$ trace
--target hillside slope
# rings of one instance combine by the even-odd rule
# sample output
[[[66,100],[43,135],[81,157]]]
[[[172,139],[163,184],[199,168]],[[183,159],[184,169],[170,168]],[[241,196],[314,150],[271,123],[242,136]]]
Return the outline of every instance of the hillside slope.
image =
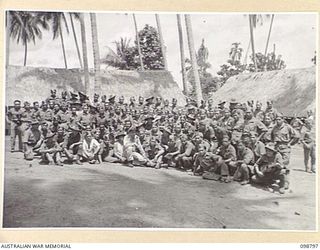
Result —
[[[240,102],[245,102],[248,100],[260,100],[263,104],[265,109],[265,102],[270,99],[274,101],[274,106],[281,112],[288,116],[292,116],[295,113],[300,116],[305,116],[307,110],[315,110],[316,104],[316,70],[315,66],[310,68],[296,69],[291,69],[278,71],[274,71],[253,73],[241,74],[230,78],[221,89],[214,93],[213,98],[215,103],[217,103],[221,100],[228,100],[235,99]]]
[[[44,100],[50,95],[50,89],[56,88],[59,96],[61,92],[65,90],[72,91],[84,91],[83,77],[83,73],[77,69],[64,69],[42,68],[11,66],[7,69],[6,86],[6,105],[12,105],[13,101],[17,99],[30,102]],[[179,104],[184,105],[185,100],[181,90],[173,78],[170,72],[161,70],[155,71],[146,71],[142,72],[136,71],[128,71],[115,70],[111,71],[102,71],[101,76],[101,94],[111,95],[124,95],[127,101],[132,96],[142,96],[146,97],[155,96],[159,96],[168,99],[177,98]],[[94,83],[94,75],[90,71],[90,83]]]

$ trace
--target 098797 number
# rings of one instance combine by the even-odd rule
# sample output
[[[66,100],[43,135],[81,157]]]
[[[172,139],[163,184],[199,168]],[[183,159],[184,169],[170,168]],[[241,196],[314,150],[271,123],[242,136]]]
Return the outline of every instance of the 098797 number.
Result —
[[[300,244],[300,248],[307,249],[314,249],[318,248],[318,244]]]

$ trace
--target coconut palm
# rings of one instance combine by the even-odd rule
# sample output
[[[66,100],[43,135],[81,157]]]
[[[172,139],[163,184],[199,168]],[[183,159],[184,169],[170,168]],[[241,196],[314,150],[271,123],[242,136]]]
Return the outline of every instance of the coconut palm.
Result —
[[[252,52],[252,59],[254,63],[255,71],[257,71],[257,65],[255,53],[254,35],[254,31],[253,33],[254,28],[256,28],[258,24],[262,25],[263,23],[263,17],[260,13],[259,15],[255,14],[249,14],[249,18],[250,36],[250,40]],[[269,15],[264,15],[268,18],[271,16]]]
[[[135,14],[132,14],[134,22],[135,29],[136,35],[137,44],[139,57],[141,70],[144,71],[144,67],[143,62],[141,50],[140,43],[139,35],[137,25]]]
[[[32,41],[35,45],[36,38],[42,39],[42,28],[47,29],[49,28],[47,23],[43,16],[36,14],[38,13],[23,11],[10,11],[10,17],[11,21],[10,26],[10,36],[14,39],[16,39],[17,43],[21,42],[24,46],[25,50],[24,51],[24,66],[26,66],[27,60],[28,43]]]
[[[191,63],[194,77],[195,83],[195,89],[197,102],[198,106],[200,106],[203,99],[202,94],[198,69],[196,55],[194,46],[194,42],[192,29],[191,18],[189,14],[185,14],[185,19],[187,34],[189,49]]]
[[[81,31],[81,35],[82,45],[83,61],[84,73],[85,91],[87,95],[89,92],[89,75],[88,62],[87,51],[86,34],[84,20],[84,14],[80,12],[79,16]]]
[[[79,61],[80,67],[83,68],[82,60],[81,58],[80,51],[77,38],[74,26],[74,22],[73,19],[78,20],[78,22],[80,18],[80,14],[78,13],[72,13],[70,12],[69,14],[71,25],[72,30],[74,38],[76,48]]]
[[[10,45],[10,38],[11,22],[11,18],[10,11],[6,11],[6,66],[9,66],[9,61]]]
[[[166,54],[166,50],[163,39],[161,26],[160,19],[159,15],[157,14],[155,14],[157,26],[159,38],[160,43],[161,47],[161,50],[163,58],[163,62],[165,70],[168,70],[167,63]]]
[[[95,83],[94,87],[95,91],[100,92],[101,86],[100,67],[100,56],[98,39],[97,24],[96,18],[96,14],[94,13],[90,13],[91,26],[92,40],[93,51],[94,61]]]
[[[45,18],[50,22],[51,22],[52,27],[53,37],[54,40],[60,37],[63,54],[64,62],[66,70],[68,68],[67,64],[67,61],[65,49],[64,40],[62,29],[63,25],[65,28],[67,33],[69,33],[69,30],[65,15],[63,12],[46,12],[44,15]]]
[[[266,56],[267,54],[268,46],[270,38],[272,28],[274,17],[276,15],[272,14],[271,21],[270,23],[268,35],[266,44],[265,51],[264,55]]]
[[[129,50],[133,48],[131,47],[130,46],[130,41],[132,40],[125,38],[121,37],[119,41],[116,41],[112,42],[116,45],[116,49],[115,51],[108,47],[109,51],[105,58],[101,60],[101,62],[123,70],[129,70],[128,61],[129,60],[128,55],[130,52]]]
[[[185,95],[188,95],[187,76],[186,73],[185,61],[184,46],[183,35],[182,31],[181,18],[179,14],[177,14],[177,24],[179,37],[180,53],[181,65],[182,75],[183,87],[183,91]]]

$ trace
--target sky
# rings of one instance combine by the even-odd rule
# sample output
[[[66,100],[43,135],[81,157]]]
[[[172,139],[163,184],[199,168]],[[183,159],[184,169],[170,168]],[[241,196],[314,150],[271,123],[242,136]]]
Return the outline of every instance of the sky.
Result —
[[[244,13],[203,13],[199,14],[191,14],[192,26],[196,51],[204,38],[205,44],[209,51],[209,56],[208,60],[211,65],[210,72],[215,76],[221,65],[227,61],[232,43],[239,42],[243,50],[243,58],[247,50],[250,37],[248,16]],[[281,54],[288,68],[303,68],[313,66],[311,59],[316,51],[317,15],[313,13],[300,13],[280,14],[276,13],[274,19],[269,45],[269,53],[273,48],[274,43],[276,47],[276,54]],[[132,15],[128,13],[102,13],[97,13],[98,37],[101,58],[105,57],[109,49],[116,48],[113,42],[123,37],[130,38],[133,46],[135,33]],[[51,31],[44,31],[42,39],[28,45],[28,53],[27,66],[40,67],[65,68],[60,38],[53,40]],[[172,74],[176,82],[182,87],[179,44],[176,14],[160,13],[160,17],[168,64],[168,69]],[[70,31],[69,35],[64,28],[63,32],[68,64],[68,68],[80,68],[74,40],[72,33],[69,15],[66,15]],[[262,26],[258,25],[254,32],[255,46],[256,52],[264,52],[271,19],[265,17]],[[23,65],[24,53],[24,47],[11,39],[10,44],[10,65]],[[138,12],[136,16],[138,29],[142,29],[147,24],[156,27],[155,14]],[[90,17],[86,12],[85,19],[89,67],[93,67],[93,60]],[[185,55],[189,57],[184,18],[183,19],[183,32]],[[80,26],[79,22],[74,22],[79,45],[81,46]],[[102,69],[107,68],[103,64]]]

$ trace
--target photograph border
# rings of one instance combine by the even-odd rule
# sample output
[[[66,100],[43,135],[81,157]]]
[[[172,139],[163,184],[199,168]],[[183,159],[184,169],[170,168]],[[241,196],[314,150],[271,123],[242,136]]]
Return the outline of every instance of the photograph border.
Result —
[[[223,229],[173,228],[11,228],[1,228],[0,233],[0,240],[8,242],[14,238],[14,242],[28,242],[32,241],[43,242],[163,242],[297,242],[316,242],[320,241],[318,213],[319,215],[319,203],[318,199],[319,189],[319,175],[317,172],[316,191],[316,202],[317,206],[316,219],[317,221],[316,230],[277,230],[233,229]],[[176,12],[182,13],[199,14],[231,14],[271,12],[284,13],[317,13],[317,56],[319,56],[319,16],[320,4],[315,1],[310,1],[306,4],[301,1],[290,1],[290,9],[287,1],[269,1],[266,3],[256,5],[258,1],[241,1],[241,7],[237,6],[238,2],[229,0],[224,3],[218,3],[218,1],[203,1],[200,6],[198,1],[187,1],[185,6],[178,5],[179,1],[164,1],[160,6],[158,1],[134,1],[126,0],[119,3],[115,1],[101,2],[97,0],[93,2],[85,1],[77,1],[73,0],[52,2],[33,0],[26,3],[11,0],[9,1],[4,0],[1,7],[0,26],[0,31],[3,38],[0,43],[0,61],[1,71],[0,76],[3,80],[1,87],[3,106],[1,110],[2,120],[5,121],[4,106],[5,108],[5,67],[4,62],[5,48],[4,29],[5,11],[13,9],[17,10],[60,11],[58,10],[73,11],[76,3],[78,7],[77,12],[87,12],[106,13],[133,12],[141,14],[147,14],[156,12],[162,14],[172,14]],[[0,147],[2,159],[2,164],[1,207],[3,212],[4,152],[4,122],[1,125],[3,136]],[[318,126],[319,89],[317,87],[316,100],[316,123]],[[319,66],[316,65],[316,84],[318,87],[319,77]],[[318,131],[316,131],[318,143],[319,136]],[[3,221],[3,213],[1,213],[1,221]],[[317,155],[319,155],[319,150],[317,147]],[[235,5],[240,8],[235,10]],[[204,6],[206,11],[201,11]],[[319,166],[317,158],[316,166]],[[285,6],[282,2],[286,2]]]

